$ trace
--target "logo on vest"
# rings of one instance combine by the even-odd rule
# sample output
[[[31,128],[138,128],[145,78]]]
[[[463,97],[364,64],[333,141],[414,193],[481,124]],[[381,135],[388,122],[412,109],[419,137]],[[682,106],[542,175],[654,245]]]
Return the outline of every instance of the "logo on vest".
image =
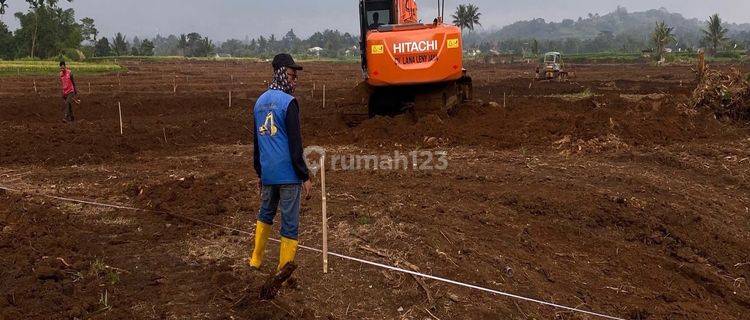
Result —
[[[259,127],[258,131],[261,136],[274,136],[278,133],[278,129],[275,124],[274,117],[272,112],[269,112],[266,117],[263,125]]]

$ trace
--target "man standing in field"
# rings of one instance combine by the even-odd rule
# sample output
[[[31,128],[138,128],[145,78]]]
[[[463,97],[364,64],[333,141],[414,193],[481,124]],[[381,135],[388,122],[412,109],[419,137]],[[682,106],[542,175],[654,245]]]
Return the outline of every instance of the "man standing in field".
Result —
[[[279,262],[277,271],[281,270],[289,263],[294,261],[298,244],[298,230],[301,196],[302,191],[309,200],[312,186],[303,153],[301,133],[299,105],[293,94],[297,86],[298,71],[304,69],[295,63],[289,54],[279,54],[273,60],[272,66],[274,71],[273,80],[267,91],[260,96],[253,109],[254,119],[254,168],[260,179],[259,186],[261,193],[261,204],[257,220],[255,236],[255,246],[251,257],[248,262],[253,268],[260,269],[263,259],[264,251],[272,229],[273,220],[279,207],[281,212],[281,240]]]
[[[71,123],[74,121],[73,110],[73,103],[78,103],[76,97],[78,93],[71,70],[66,67],[65,61],[60,61],[60,80],[62,89],[63,107],[63,111],[64,115],[63,122],[67,123]]]

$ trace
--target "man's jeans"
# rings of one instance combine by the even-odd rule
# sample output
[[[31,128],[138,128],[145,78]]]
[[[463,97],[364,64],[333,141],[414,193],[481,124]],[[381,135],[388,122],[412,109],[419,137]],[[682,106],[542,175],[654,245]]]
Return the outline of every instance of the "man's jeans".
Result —
[[[267,224],[272,225],[278,207],[280,207],[281,215],[281,235],[286,238],[294,240],[298,240],[298,233],[299,217],[301,197],[301,185],[296,184],[294,185],[263,185],[261,193],[261,205],[258,216],[258,220]]]

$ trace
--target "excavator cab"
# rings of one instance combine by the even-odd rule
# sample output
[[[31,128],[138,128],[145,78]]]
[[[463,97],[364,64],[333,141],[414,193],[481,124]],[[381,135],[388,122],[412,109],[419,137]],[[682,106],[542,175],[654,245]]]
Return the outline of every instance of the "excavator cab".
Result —
[[[366,36],[366,30],[377,30],[380,26],[414,24],[418,23],[417,10],[415,0],[360,0],[360,20],[362,23],[362,37]]]
[[[360,48],[362,59],[362,67],[365,71],[367,66],[366,59],[366,39],[367,35],[370,30],[378,30],[381,26],[390,25],[394,23],[391,19],[395,13],[393,0],[360,0],[359,7],[360,28],[361,36]]]
[[[391,19],[395,14],[395,12],[392,0],[373,0],[368,2],[367,6],[364,6],[364,0],[362,8],[366,8],[367,10],[362,10],[360,18],[366,30],[376,30],[381,26],[395,24],[397,23]]]
[[[547,70],[559,71],[562,70],[563,61],[562,56],[562,54],[558,52],[549,52],[545,54],[544,61]]]

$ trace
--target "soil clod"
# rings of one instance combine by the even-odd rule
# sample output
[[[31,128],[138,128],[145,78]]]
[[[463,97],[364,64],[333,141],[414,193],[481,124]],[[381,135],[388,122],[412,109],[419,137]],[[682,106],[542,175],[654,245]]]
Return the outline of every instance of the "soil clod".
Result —
[[[294,272],[297,268],[297,265],[294,263],[287,263],[280,271],[273,275],[269,277],[261,288],[259,296],[261,300],[271,300],[275,299],[278,293],[282,286],[287,280],[291,278]]]

